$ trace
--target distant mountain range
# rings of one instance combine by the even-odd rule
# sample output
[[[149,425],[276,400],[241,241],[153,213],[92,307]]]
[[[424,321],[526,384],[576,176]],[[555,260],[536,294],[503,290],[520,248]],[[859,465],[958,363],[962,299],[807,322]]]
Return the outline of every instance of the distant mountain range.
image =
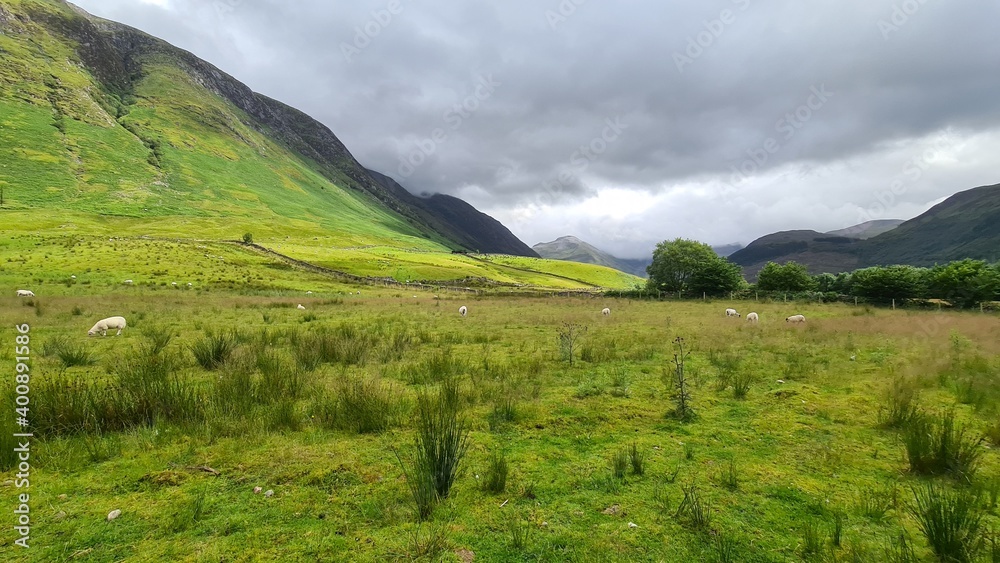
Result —
[[[827,235],[836,236],[843,236],[865,240],[891,230],[904,223],[904,220],[894,219],[888,220],[875,220],[866,222],[843,229],[828,232]]]
[[[907,264],[917,266],[927,266],[967,258],[995,261],[1000,259],[1000,184],[980,187],[957,193],[914,219],[892,225],[893,221],[875,221],[827,234],[806,230],[780,232],[761,237],[729,258],[744,268],[745,274],[751,281],[768,261],[783,263],[794,260],[807,266],[811,273],[837,273],[875,265]]]
[[[531,249],[544,258],[602,265],[642,277],[646,277],[646,267],[651,263],[651,259],[624,259],[618,258],[591,245],[574,236],[563,236],[551,242],[535,244]]]

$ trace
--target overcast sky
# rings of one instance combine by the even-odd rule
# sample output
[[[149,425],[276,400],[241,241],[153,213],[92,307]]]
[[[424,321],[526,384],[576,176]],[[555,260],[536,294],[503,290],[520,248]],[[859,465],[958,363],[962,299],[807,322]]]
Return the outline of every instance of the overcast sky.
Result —
[[[572,234],[622,257],[646,257],[657,241],[683,236],[714,244],[749,241],[773,231],[793,229],[836,230],[868,219],[911,218],[956,191],[1000,182],[1000,41],[995,40],[1000,4],[992,1],[896,0],[715,0],[696,2],[653,0],[465,0],[77,0],[77,4],[94,14],[132,25],[195,53],[258,91],[305,111],[331,128],[362,164],[392,176],[412,191],[455,194],[501,221],[529,245]]]

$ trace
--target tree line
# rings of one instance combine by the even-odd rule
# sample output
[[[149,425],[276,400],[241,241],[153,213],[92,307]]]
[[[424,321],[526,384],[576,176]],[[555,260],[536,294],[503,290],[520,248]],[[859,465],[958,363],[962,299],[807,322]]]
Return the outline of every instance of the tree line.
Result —
[[[819,293],[831,300],[846,296],[861,298],[868,302],[883,303],[916,299],[940,299],[959,307],[974,307],[984,302],[1000,300],[1000,263],[991,264],[982,260],[965,259],[927,268],[904,265],[876,266],[838,274],[810,275],[804,265],[791,261],[784,264],[769,262],[759,272],[756,284],[749,284],[743,277],[741,267],[718,255],[708,244],[679,238],[659,243],[654,251],[652,264],[647,268],[648,279],[646,291],[676,294],[683,297],[727,296],[737,292],[749,291],[800,294]]]

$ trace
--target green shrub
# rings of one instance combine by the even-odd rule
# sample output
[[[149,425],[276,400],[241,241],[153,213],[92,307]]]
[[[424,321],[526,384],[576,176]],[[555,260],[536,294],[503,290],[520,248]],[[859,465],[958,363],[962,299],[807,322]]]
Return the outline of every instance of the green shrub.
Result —
[[[930,484],[926,486],[913,489],[914,503],[910,509],[929,545],[940,560],[961,563],[974,561],[980,546],[980,536],[983,526],[983,514],[979,499],[972,492],[962,489],[950,491],[938,484]]]
[[[981,446],[983,438],[976,439],[969,436],[966,428],[956,426],[954,412],[949,411],[936,419],[923,415],[916,416],[904,430],[903,439],[911,471],[918,474],[929,475],[948,475],[970,482],[974,476],[983,453]]]

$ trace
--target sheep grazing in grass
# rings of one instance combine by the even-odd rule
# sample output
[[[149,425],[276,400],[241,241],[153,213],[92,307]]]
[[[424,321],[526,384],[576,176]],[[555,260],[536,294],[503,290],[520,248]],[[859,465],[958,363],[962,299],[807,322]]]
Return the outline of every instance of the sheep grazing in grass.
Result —
[[[133,284],[133,280],[129,279],[126,280],[125,279],[123,283],[127,285],[131,285]]]
[[[610,308],[604,308],[602,311],[602,315],[606,316],[610,316],[611,312]]]
[[[747,322],[755,324],[759,321],[759,317],[757,313],[756,312],[752,312],[747,315],[746,320]]]
[[[30,290],[25,290],[21,289],[16,291],[16,293],[18,297],[35,297],[35,294]]]
[[[460,315],[464,317],[466,316],[468,311],[466,306],[461,306],[459,309],[459,311]]]
[[[297,309],[301,310],[305,310],[306,309],[302,304],[298,304],[297,307]]]
[[[785,320],[790,323],[804,323],[806,320],[804,316],[800,314],[799,315],[795,315],[787,317]]]
[[[731,308],[727,308],[725,312],[726,316],[729,317],[740,317],[740,315],[736,310]]]
[[[99,332],[102,336],[106,336],[108,330],[113,330],[117,329],[117,335],[121,335],[123,329],[126,328],[127,323],[125,318],[120,316],[116,316],[103,319],[97,322],[88,332],[88,336],[96,336]]]

